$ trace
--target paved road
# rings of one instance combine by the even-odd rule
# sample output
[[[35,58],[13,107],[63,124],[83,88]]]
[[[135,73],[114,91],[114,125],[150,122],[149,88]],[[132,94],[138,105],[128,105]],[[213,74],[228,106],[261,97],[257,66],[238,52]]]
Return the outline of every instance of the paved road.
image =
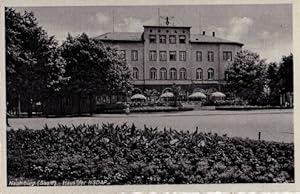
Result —
[[[193,111],[170,113],[153,113],[131,114],[127,115],[121,114],[101,114],[90,117],[51,118],[27,118],[9,119],[9,123],[13,129],[28,127],[31,128],[40,129],[46,124],[50,127],[55,126],[59,123],[68,125],[85,123],[88,124],[98,124],[112,122],[118,124],[122,124],[126,122],[130,124],[134,123],[138,127],[143,127],[144,125],[162,128],[174,128],[178,130],[188,130],[192,131],[199,127],[199,130],[210,132],[216,132],[220,134],[226,134],[230,136],[247,137],[254,139],[258,139],[258,132],[261,131],[261,139],[274,141],[293,142],[293,110],[269,110],[247,111],[201,111]]]

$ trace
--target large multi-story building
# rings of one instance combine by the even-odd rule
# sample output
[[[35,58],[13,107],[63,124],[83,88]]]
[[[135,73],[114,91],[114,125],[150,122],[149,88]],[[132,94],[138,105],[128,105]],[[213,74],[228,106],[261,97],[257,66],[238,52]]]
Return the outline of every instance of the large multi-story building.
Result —
[[[191,27],[185,26],[144,26],[144,32],[139,33],[125,32],[112,32],[106,33],[95,38],[102,41],[106,45],[117,47],[119,51],[126,59],[132,69],[134,81],[134,86],[140,90],[151,89],[155,89],[160,92],[163,92],[175,83],[185,91],[187,95],[197,89],[202,89],[215,88],[221,91],[223,90],[224,80],[226,76],[225,69],[228,64],[232,61],[235,54],[242,48],[243,44],[239,42],[231,41],[216,37],[214,31],[210,36],[204,33],[200,34],[191,34]]]

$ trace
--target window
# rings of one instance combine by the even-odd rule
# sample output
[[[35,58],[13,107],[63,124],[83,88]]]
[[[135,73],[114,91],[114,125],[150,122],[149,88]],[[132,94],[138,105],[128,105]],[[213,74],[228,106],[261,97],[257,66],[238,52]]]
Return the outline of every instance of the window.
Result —
[[[176,51],[170,51],[169,54],[169,60],[172,61],[176,61]]]
[[[118,54],[122,59],[126,59],[126,51],[124,50],[120,50],[119,49]]]
[[[159,54],[160,61],[167,61],[167,52],[165,51],[160,51]]]
[[[223,54],[223,60],[226,61],[232,61],[232,52],[230,51],[224,51]]]
[[[196,61],[202,61],[202,52],[200,51],[196,51]]]
[[[187,78],[187,76],[186,73],[187,75],[186,70],[185,68],[181,68],[179,74],[180,80],[186,80]]]
[[[138,59],[138,51],[136,50],[132,50],[131,53],[131,60],[133,61],[137,61]]]
[[[170,71],[170,79],[172,80],[176,80],[177,78],[177,70],[175,68],[171,68]]]
[[[202,80],[203,78],[203,72],[201,68],[198,68],[196,71],[196,80]]]
[[[176,36],[174,35],[170,35],[169,38],[169,43],[172,44],[176,44]]]
[[[179,61],[186,61],[186,51],[179,51]]]
[[[152,61],[156,61],[156,51],[152,50],[150,50],[149,56],[149,60]]]
[[[167,72],[166,68],[161,68],[160,71],[160,80],[167,80]]]
[[[212,51],[208,51],[208,61],[212,61],[210,62],[214,61],[214,53]]]
[[[156,35],[149,35],[149,42],[152,43],[156,43]]]
[[[162,44],[166,44],[166,35],[159,35],[159,43]]]
[[[133,78],[134,80],[138,80],[139,78],[139,73],[138,68],[134,67],[133,70]]]
[[[179,38],[179,43],[181,44],[185,44],[186,42],[186,36],[184,35],[180,35]]]
[[[157,72],[155,68],[151,68],[150,71],[150,79],[152,80],[156,80],[157,78],[156,74]]]
[[[211,68],[209,68],[207,72],[208,74],[208,80],[214,80],[214,70]]]

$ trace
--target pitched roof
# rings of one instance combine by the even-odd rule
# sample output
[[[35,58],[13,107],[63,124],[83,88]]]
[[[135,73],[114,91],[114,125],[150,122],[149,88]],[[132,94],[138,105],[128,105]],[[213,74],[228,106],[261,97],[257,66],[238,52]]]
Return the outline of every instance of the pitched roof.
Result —
[[[142,42],[143,40],[143,33],[141,32],[109,32],[96,37],[95,38],[95,39],[103,41],[115,41],[134,42]],[[215,43],[232,44],[243,45],[243,43],[232,41],[216,37],[208,35],[195,34],[191,34],[190,41],[192,43]]]
[[[96,39],[104,41],[106,40],[110,41],[114,40],[115,41],[131,41],[138,42],[143,41],[142,36],[143,33],[139,32],[110,32],[106,33],[96,37],[94,38]]]
[[[190,26],[161,26],[149,25],[145,25],[142,27],[147,28],[182,28],[180,29],[184,28],[189,29],[192,27]]]
[[[234,44],[243,45],[243,43],[232,41],[216,37],[208,35],[195,34],[191,34],[191,35],[190,39],[191,43],[219,43],[230,44]]]

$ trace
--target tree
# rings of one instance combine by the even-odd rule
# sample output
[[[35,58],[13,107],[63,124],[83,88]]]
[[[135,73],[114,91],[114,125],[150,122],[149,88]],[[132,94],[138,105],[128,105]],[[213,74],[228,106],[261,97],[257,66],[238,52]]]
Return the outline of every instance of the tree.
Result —
[[[87,95],[89,99],[90,109],[90,114],[93,114],[93,100],[95,94],[104,93],[111,95],[114,94],[121,95],[119,94],[127,95],[128,91],[130,91],[132,87],[131,82],[131,73],[125,60],[118,54],[116,49],[104,46],[102,43],[90,38],[84,33],[74,38],[70,35],[68,35],[67,40],[63,42],[61,47],[62,51],[62,55],[66,62],[66,76],[70,77],[67,88],[69,91],[78,95],[78,114],[81,114],[80,102],[83,95]]]
[[[274,62],[269,64],[267,74],[268,86],[270,89],[270,93],[269,97],[270,101],[271,104],[278,105],[280,102],[280,96],[286,95],[289,93],[293,93],[293,55],[291,54],[288,56],[283,56],[282,59],[279,64],[275,63]]]
[[[273,62],[268,65],[268,66],[266,78],[267,78],[267,84],[270,91],[269,94],[269,103],[273,105],[275,105],[279,104],[280,90],[279,82],[280,78],[278,76],[279,65],[277,63]]]
[[[21,14],[10,8],[5,8],[6,34],[6,60],[7,94],[7,102],[12,106],[17,106],[17,101],[21,101],[26,108],[30,118],[32,114],[32,104],[39,101],[44,101],[52,92],[59,89],[60,81],[63,81],[64,70],[64,62],[57,53],[57,43],[54,38],[54,36],[49,37],[46,32],[42,27],[38,26],[38,22],[33,13],[24,11],[25,13]]]
[[[280,79],[280,88],[282,92],[282,94],[290,92],[291,94],[293,91],[293,55],[292,53],[288,56],[283,56],[282,58],[278,72],[278,76]]]
[[[238,96],[246,100],[251,104],[257,104],[262,102],[265,96],[264,89],[266,85],[266,65],[265,60],[261,60],[258,54],[247,50],[243,50],[238,52],[234,59],[233,63],[230,64],[227,70],[228,76],[227,82],[231,91],[235,93]]]

